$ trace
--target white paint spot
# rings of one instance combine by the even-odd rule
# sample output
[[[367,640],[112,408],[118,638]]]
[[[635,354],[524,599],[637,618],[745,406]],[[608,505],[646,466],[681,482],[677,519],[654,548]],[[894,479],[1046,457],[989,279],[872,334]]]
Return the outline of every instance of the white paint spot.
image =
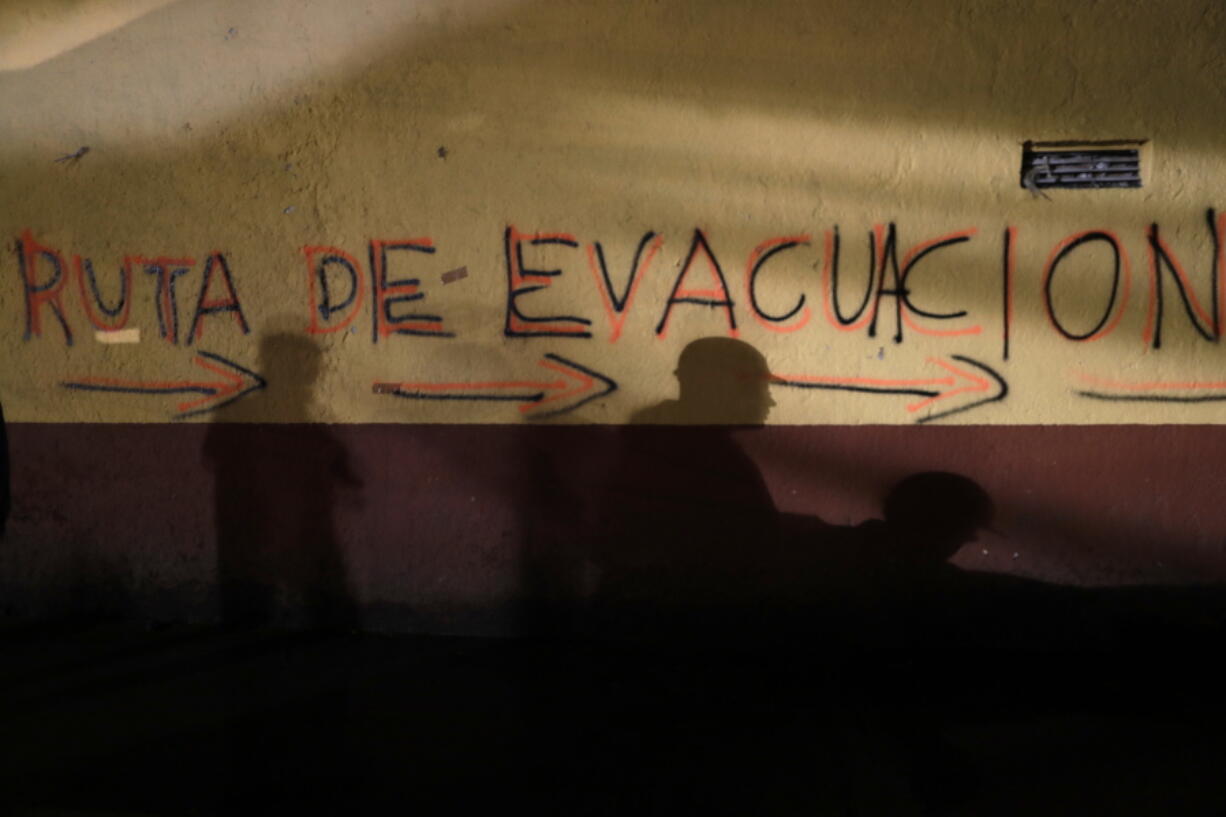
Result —
[[[139,343],[140,339],[140,332],[139,328],[130,328],[128,329],[95,331],[95,337],[98,342],[106,344],[116,344]]]

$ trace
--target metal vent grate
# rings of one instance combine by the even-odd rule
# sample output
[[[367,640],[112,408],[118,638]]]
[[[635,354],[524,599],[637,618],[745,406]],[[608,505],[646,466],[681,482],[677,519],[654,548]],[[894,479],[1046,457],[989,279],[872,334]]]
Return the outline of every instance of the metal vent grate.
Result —
[[[1138,188],[1142,186],[1140,171],[1140,146],[1144,140],[1119,140],[1108,142],[1026,142],[1023,146],[1021,173],[1021,187],[1032,190],[1050,188]]]

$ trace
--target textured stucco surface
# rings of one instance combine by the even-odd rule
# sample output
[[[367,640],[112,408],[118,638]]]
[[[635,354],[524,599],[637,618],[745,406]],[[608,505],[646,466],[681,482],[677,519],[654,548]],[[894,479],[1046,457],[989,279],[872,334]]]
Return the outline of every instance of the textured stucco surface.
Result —
[[[673,395],[676,357],[689,340],[736,330],[783,377],[926,381],[945,397],[927,406],[905,396],[776,388],[771,422],[797,424],[907,423],[1001,393],[996,381],[953,355],[988,366],[1009,384],[1008,397],[942,419],[952,423],[1218,423],[1221,402],[1118,402],[1077,397],[1092,377],[1099,391],[1205,397],[1218,392],[1221,347],[1197,334],[1190,313],[1213,335],[1215,235],[1206,211],[1224,208],[1221,115],[1226,85],[1225,12],[1219,2],[718,2],[435,1],[95,3],[15,4],[6,11],[7,42],[22,44],[0,73],[0,231],[11,250],[0,256],[0,392],[13,422],[153,422],[171,419],[183,397],[72,392],[60,384],[96,377],[143,384],[218,383],[193,357],[205,350],[269,378],[269,407],[246,419],[298,421],[305,410],[280,392],[297,374],[260,358],[261,337],[306,331],[313,319],[307,247],[330,247],[352,256],[364,302],[315,319],[322,364],[307,417],[327,422],[521,422],[513,403],[400,400],[371,392],[373,383],[537,382],[551,353],[612,378],[620,388],[551,422],[622,423],[638,408]],[[1108,333],[1087,342],[1065,339],[1048,318],[1043,270],[1063,239],[1093,229],[1115,234],[1125,260]],[[1020,144],[1026,139],[1106,139],[1142,137],[1143,189],[1030,193],[1019,185]],[[840,234],[840,308],[851,315],[864,295],[873,226],[895,226],[896,261],[938,237],[966,237],[925,257],[907,281],[913,305],[929,313],[968,314],[941,320],[903,309],[884,283],[876,328],[837,329],[827,317],[827,238]],[[1062,260],[1050,289],[1052,311],[1071,334],[1086,334],[1106,311],[1112,283],[1111,248],[1099,239]],[[370,242],[430,238],[436,252],[389,251],[390,280],[417,278],[425,299],[391,305],[390,315],[437,315],[449,337],[391,334],[374,340]],[[507,226],[525,234],[524,265],[562,273],[515,302],[525,317],[583,317],[592,338],[507,336]],[[699,229],[727,282],[732,308],[667,303]],[[1201,311],[1184,308],[1173,271],[1164,267],[1162,348],[1145,340],[1154,305],[1148,229],[1156,222]],[[636,247],[648,231],[663,239],[622,313],[613,308],[588,256],[599,242],[615,297],[626,285]],[[771,257],[756,281],[758,311],[780,317],[805,297],[804,307],[787,321],[758,320],[745,284],[754,249],[777,237],[808,241]],[[74,256],[91,261],[103,304],[116,305],[125,257],[132,272],[127,316],[107,319],[74,272]],[[723,300],[702,250],[681,286]],[[196,314],[206,274],[212,279],[203,306],[231,303],[215,254],[224,258],[241,310]],[[139,343],[100,344],[86,307],[105,325],[140,330]],[[53,304],[35,289],[55,282],[48,249],[61,253],[65,286]],[[172,301],[149,259],[181,260]],[[327,267],[336,307],[350,288],[343,266]],[[530,244],[535,234],[570,235],[577,246]],[[1011,254],[1012,307],[1005,306],[1005,258]],[[469,275],[444,285],[442,274],[462,266]],[[69,347],[56,307],[74,334]],[[549,332],[577,326],[551,320]]]

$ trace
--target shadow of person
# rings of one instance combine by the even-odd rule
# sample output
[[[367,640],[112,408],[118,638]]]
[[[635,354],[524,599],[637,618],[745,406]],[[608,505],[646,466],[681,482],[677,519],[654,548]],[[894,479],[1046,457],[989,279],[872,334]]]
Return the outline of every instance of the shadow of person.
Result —
[[[594,556],[598,621],[623,635],[664,634],[679,626],[691,637],[720,628],[712,617],[718,613],[725,626],[751,613],[752,589],[760,585],[755,555],[771,549],[777,536],[778,513],[760,471],[734,438],[736,430],[762,426],[774,404],[769,395],[769,372],[765,359],[754,347],[738,339],[711,337],[690,342],[681,353],[675,373],[679,384],[679,397],[637,411],[621,433],[620,456],[609,477],[602,502],[600,534]]]
[[[866,646],[884,646],[917,649],[941,645],[967,637],[983,621],[984,605],[994,606],[989,590],[1004,592],[1013,584],[1032,584],[1012,577],[993,577],[964,571],[949,561],[966,545],[978,540],[981,531],[990,531],[995,505],[987,492],[972,479],[955,473],[933,471],[910,474],[893,485],[882,499],[882,518],[869,520],[848,531],[855,576],[847,585],[856,596],[852,615],[845,619],[847,637]]]
[[[782,572],[796,568],[781,548],[781,517],[759,468],[742,447],[740,437],[765,423],[772,407],[768,362],[753,346],[732,338],[703,338],[685,346],[676,366],[678,397],[638,410],[619,434],[619,455],[606,480],[594,555],[593,627],[601,638],[622,641],[617,709],[589,727],[588,745],[597,756],[614,759],[620,784],[618,811],[642,813],[774,813],[785,802],[796,811],[823,813],[837,809],[847,789],[839,782],[840,744],[817,705],[822,687],[814,683],[815,641],[784,642],[773,635],[794,604],[779,588],[797,589],[798,583]],[[807,703],[797,709],[778,704],[794,695]],[[814,536],[803,544],[820,556],[821,539]],[[801,564],[821,568],[820,558]]]
[[[682,350],[675,373],[679,386],[679,397],[638,411],[630,419],[630,424],[709,425],[732,427],[752,427],[764,424],[774,403],[769,391],[770,374],[765,358],[752,345],[736,339],[721,337],[711,337],[693,341]]]
[[[863,529],[893,580],[912,584],[940,581],[942,577],[962,574],[949,560],[964,546],[976,540],[981,530],[989,530],[995,512],[993,501],[983,488],[969,478],[958,474],[933,471],[909,475],[892,486],[883,500],[883,520],[866,523]]]
[[[319,423],[314,391],[322,369],[322,351],[312,340],[297,333],[272,331],[260,339],[258,368],[268,386],[218,411],[206,435],[203,454],[214,475],[219,600],[223,626],[278,656],[253,670],[237,664],[227,672],[230,719],[227,726],[225,796],[229,813],[259,813],[345,801],[358,763],[345,743],[351,684],[346,666],[330,666],[299,677],[295,668],[306,665],[313,651],[344,643],[332,637],[353,631],[359,624],[334,515],[344,493],[359,488],[344,447],[327,425]],[[277,630],[308,631],[308,637],[266,634]]]
[[[893,484],[882,499],[882,516],[853,527],[830,529],[820,549],[797,548],[793,553],[797,582],[817,599],[805,628],[835,658],[830,693],[840,701],[833,718],[843,751],[837,761],[849,798],[874,804],[881,813],[949,813],[973,796],[977,782],[971,762],[943,737],[938,717],[931,711],[948,692],[948,645],[964,622],[976,618],[968,601],[977,579],[949,561],[988,528],[995,514],[992,499],[976,482],[960,474],[932,471],[912,474]]]
[[[309,338],[286,332],[265,335],[260,342],[259,369],[267,381],[267,387],[219,411],[206,436],[203,456],[214,474],[218,580],[222,620],[227,627],[281,627],[339,631],[352,630],[358,623],[336,527],[335,510],[341,494],[361,487],[351,470],[345,449],[326,425],[312,423],[314,388],[321,370],[322,350]]]

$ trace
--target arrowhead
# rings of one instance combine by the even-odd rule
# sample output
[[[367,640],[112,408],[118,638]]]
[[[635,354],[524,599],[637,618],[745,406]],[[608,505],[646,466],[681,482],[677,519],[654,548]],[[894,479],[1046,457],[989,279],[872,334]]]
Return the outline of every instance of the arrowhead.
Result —
[[[192,384],[199,387],[205,396],[178,405],[176,418],[180,419],[216,410],[240,399],[252,392],[265,388],[268,382],[260,375],[216,354],[199,351],[193,361],[195,365],[219,376],[221,380]]]
[[[543,397],[520,406],[520,411],[536,419],[543,419],[567,413],[617,390],[618,386],[616,382],[602,374],[554,354],[545,354],[540,365],[569,379],[570,383],[563,381],[556,385],[549,387]],[[557,406],[547,411],[536,411],[547,404]]]
[[[189,380],[169,381],[128,380],[109,377],[92,376],[60,383],[66,388],[91,392],[120,393],[145,395],[186,394],[202,395],[177,405],[176,420],[215,410],[266,386],[266,381],[262,376],[218,355],[200,351],[193,360],[194,364],[221,378],[202,382]]]
[[[963,356],[951,355],[950,358],[985,373],[987,378],[945,360],[930,357],[929,361],[945,369],[954,375],[955,379],[954,385],[934,396],[907,406],[908,412],[915,412],[939,402],[958,395],[969,394],[987,395],[968,404],[951,408],[917,419],[918,424],[928,422],[973,408],[986,403],[1003,400],[1009,391],[1006,381],[994,370],[982,363]]]

